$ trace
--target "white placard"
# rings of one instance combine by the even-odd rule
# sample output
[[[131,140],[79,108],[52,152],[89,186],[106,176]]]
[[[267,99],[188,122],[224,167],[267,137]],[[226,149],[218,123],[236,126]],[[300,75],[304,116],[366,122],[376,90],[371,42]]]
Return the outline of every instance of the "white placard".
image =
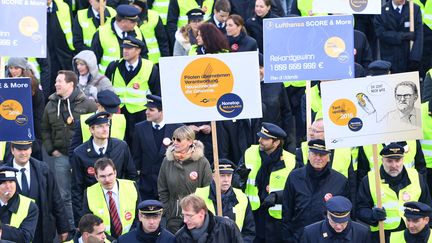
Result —
[[[172,57],[160,58],[160,70],[162,99],[164,112],[164,121],[167,123],[177,123],[207,121],[229,120],[234,119],[257,118],[262,117],[260,84],[258,58],[258,52],[243,52],[239,53],[230,53],[207,55]]]
[[[328,148],[353,147],[356,146],[420,139],[422,138],[420,89],[418,72],[405,73],[335,81],[321,82],[321,88],[326,144]]]
[[[330,13],[351,14],[381,14],[381,0],[313,0],[312,9],[312,13]]]

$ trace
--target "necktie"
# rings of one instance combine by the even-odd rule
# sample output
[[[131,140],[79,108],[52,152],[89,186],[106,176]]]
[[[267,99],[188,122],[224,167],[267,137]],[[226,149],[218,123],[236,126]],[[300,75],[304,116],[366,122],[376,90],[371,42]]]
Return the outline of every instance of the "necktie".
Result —
[[[122,33],[122,39],[125,39],[126,35],[126,32],[124,30]]]
[[[397,7],[396,10],[400,15],[401,12],[401,8],[399,7]]]
[[[103,155],[104,153],[103,154],[104,148],[105,147],[101,147],[100,149],[99,147],[99,155]]]
[[[50,13],[51,13],[51,7],[47,7],[47,12]]]
[[[218,24],[218,28],[221,29],[223,28],[223,25],[220,21]]]
[[[122,231],[122,227],[121,223],[117,210],[116,204],[112,196],[112,191],[108,191],[107,193],[109,196],[109,206],[110,216],[114,229],[116,235],[119,236],[121,235]]]
[[[157,124],[153,127],[157,130],[159,130],[160,126],[160,125]]]
[[[134,65],[129,65],[128,67],[129,71],[128,69],[129,72],[133,72],[134,67],[132,66]]]
[[[21,189],[22,193],[24,196],[28,196],[29,194],[29,187],[27,178],[25,173],[26,169],[24,168],[22,168],[20,169],[21,173]]]

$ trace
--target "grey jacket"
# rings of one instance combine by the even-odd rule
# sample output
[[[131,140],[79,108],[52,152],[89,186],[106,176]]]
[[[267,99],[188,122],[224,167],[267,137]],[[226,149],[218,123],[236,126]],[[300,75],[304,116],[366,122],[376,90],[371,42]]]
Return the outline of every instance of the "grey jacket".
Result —
[[[96,57],[93,51],[88,50],[84,50],[79,53],[73,58],[72,65],[79,78],[80,75],[77,69],[76,60],[77,59],[83,60],[86,64],[89,70],[89,74],[86,85],[82,82],[78,82],[78,88],[83,91],[86,96],[90,99],[97,100],[97,93],[103,90],[109,90],[114,91],[111,82],[108,78],[101,74],[99,72],[97,64]]]
[[[170,231],[175,233],[182,225],[181,209],[179,203],[182,198],[192,193],[194,193],[197,187],[204,187],[209,185],[212,179],[212,174],[209,162],[204,156],[204,146],[199,140],[194,143],[195,148],[190,158],[182,162],[174,159],[173,149],[173,145],[167,148],[166,156],[162,163],[158,178],[158,187],[159,199],[164,205],[165,213],[167,220],[167,229]]]

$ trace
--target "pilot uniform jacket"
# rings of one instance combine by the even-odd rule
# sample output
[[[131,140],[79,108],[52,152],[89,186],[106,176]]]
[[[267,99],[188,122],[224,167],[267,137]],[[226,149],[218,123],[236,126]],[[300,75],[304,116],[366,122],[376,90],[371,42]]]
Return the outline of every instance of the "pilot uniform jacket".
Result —
[[[335,243],[333,242],[342,243],[369,243],[371,239],[370,236],[370,232],[369,228],[361,224],[350,220],[345,230],[339,234],[334,231],[329,224],[328,219],[326,219],[315,223],[305,227],[301,241],[301,243]]]

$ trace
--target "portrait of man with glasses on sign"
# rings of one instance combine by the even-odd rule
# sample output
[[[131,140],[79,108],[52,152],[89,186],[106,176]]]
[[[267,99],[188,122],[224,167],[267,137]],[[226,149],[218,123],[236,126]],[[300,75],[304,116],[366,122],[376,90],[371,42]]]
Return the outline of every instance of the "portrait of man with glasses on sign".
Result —
[[[394,95],[396,103],[396,109],[388,113],[387,120],[388,123],[396,124],[400,123],[405,124],[410,124],[416,126],[420,126],[421,118],[421,113],[420,109],[415,107],[415,103],[419,96],[417,87],[415,83],[411,81],[404,81],[397,84],[395,88],[395,92]]]

